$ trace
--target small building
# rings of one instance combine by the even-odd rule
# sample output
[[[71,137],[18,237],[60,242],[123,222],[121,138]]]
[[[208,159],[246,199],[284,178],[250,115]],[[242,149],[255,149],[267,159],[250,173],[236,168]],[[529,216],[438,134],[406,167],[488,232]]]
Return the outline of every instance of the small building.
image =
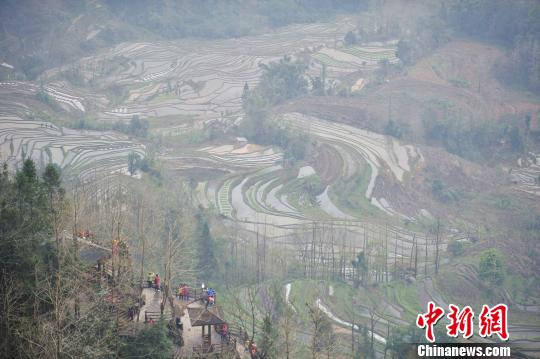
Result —
[[[219,306],[213,306],[209,307],[204,307],[188,308],[188,312],[192,327],[196,327],[198,326],[202,327],[203,346],[204,344],[212,345],[211,338],[212,326],[220,326],[226,324],[221,307]],[[205,334],[205,327],[208,326],[208,330]]]
[[[187,310],[190,321],[191,327],[201,327],[202,345],[193,347],[193,354],[203,357],[209,354],[231,350],[235,352],[235,344],[229,345],[231,343],[223,343],[221,337],[216,336],[216,340],[212,341],[212,335],[213,327],[218,328],[227,323],[225,322],[223,312],[220,306],[215,305],[210,307],[188,307]]]

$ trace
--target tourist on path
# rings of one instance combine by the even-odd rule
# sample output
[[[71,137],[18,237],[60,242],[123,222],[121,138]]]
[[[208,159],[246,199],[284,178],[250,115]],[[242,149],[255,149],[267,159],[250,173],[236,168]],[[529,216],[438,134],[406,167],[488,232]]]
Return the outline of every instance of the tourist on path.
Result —
[[[155,278],[155,274],[156,273],[150,272],[147,274],[147,278],[148,288],[152,288]]]

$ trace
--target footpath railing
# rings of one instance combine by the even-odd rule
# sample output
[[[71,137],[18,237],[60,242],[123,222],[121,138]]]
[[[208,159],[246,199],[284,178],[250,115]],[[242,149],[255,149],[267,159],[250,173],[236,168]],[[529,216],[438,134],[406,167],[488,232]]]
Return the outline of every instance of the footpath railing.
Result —
[[[218,354],[220,355],[226,352],[236,351],[236,338],[232,338],[232,339],[226,342],[207,345],[198,345],[192,347],[192,352],[194,357],[205,357],[210,355],[208,354]]]
[[[180,299],[178,300],[193,301],[199,300],[203,297],[203,292],[202,288],[198,287],[187,287],[188,289],[188,295],[184,297],[181,297],[178,293],[178,286],[172,286],[170,289],[169,293],[174,297]],[[149,286],[147,281],[143,281],[141,287],[141,288],[154,288],[154,287],[153,283],[150,287]],[[161,289],[163,293],[163,284]]]

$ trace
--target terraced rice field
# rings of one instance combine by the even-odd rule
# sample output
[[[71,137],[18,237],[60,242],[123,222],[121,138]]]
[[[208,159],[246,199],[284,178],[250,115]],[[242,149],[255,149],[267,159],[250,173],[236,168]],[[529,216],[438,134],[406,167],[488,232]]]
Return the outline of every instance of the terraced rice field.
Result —
[[[313,51],[319,49],[312,55],[318,64],[325,63],[330,66],[329,75],[350,71],[376,68],[378,59],[387,58],[391,62],[395,61],[395,43],[382,44],[335,50],[336,39],[342,39],[344,35],[355,27],[355,18],[341,18],[334,22],[288,26],[263,35],[223,40],[184,40],[172,42],[140,43],[124,43],[93,57],[82,59],[73,65],[80,69],[87,80],[92,79],[99,88],[107,88],[112,85],[125,86],[129,92],[125,101],[118,107],[103,107],[97,116],[104,121],[113,121],[130,118],[134,115],[150,118],[183,115],[188,115],[207,120],[221,118],[237,112],[241,109],[241,94],[246,83],[252,88],[257,84],[261,73],[260,65],[277,60],[285,55],[295,54],[303,50]],[[82,109],[77,103],[78,99],[65,96],[65,100]],[[46,74],[52,78],[61,70],[55,68]]]
[[[520,159],[519,163],[517,168],[513,169],[511,174],[512,180],[515,184],[517,190],[533,197],[540,196],[540,155],[531,153],[528,155],[532,159],[529,164],[525,165],[521,162],[525,162]]]
[[[421,249],[423,255],[427,251],[427,261],[431,264],[435,249],[434,237],[401,228],[399,225],[388,225],[369,223],[358,213],[345,206],[332,195],[334,182],[324,185],[313,203],[306,201],[306,193],[302,193],[304,184],[319,182],[317,170],[312,166],[300,166],[296,168],[283,168],[280,156],[268,158],[269,149],[254,147],[254,152],[248,153],[241,147],[229,145],[202,148],[192,154],[197,159],[190,162],[187,155],[181,160],[192,164],[201,164],[204,157],[208,166],[231,172],[224,180],[212,179],[198,193],[203,197],[200,203],[216,203],[217,210],[223,215],[238,223],[246,230],[253,230],[254,225],[263,223],[268,230],[267,236],[274,237],[276,242],[298,245],[303,240],[294,233],[308,233],[313,221],[323,226],[330,226],[339,232],[338,237],[360,249],[369,241],[374,240],[381,244],[381,238],[387,238],[389,247],[395,252],[389,256],[389,261],[409,259],[414,243]],[[415,208],[413,204],[406,208],[391,202],[392,196],[385,197],[385,184],[393,183],[393,192],[396,187],[405,190],[412,172],[424,159],[419,148],[401,143],[396,139],[345,125],[333,123],[298,113],[285,113],[281,119],[291,129],[309,133],[317,141],[341,156],[341,165],[331,167],[339,173],[328,177],[337,182],[356,172],[361,166],[369,169],[365,187],[359,194],[379,216],[414,221],[429,214],[426,209]],[[446,235],[442,242],[446,243],[451,238],[462,239],[463,235],[457,232]]]
[[[31,84],[19,83],[0,85],[0,155],[2,160],[7,162],[9,167],[13,169],[20,166],[23,158],[32,158],[42,168],[50,162],[59,165],[67,176],[79,176],[83,181],[103,174],[107,174],[127,168],[127,159],[129,154],[133,152],[141,156],[145,156],[145,147],[128,140],[127,136],[117,133],[63,128],[41,119],[23,102],[24,96],[34,96],[38,88]],[[74,111],[84,112],[83,99],[66,93],[51,86],[46,86],[45,90],[53,98]]]
[[[270,148],[247,152],[230,145],[203,148],[189,156],[167,157],[169,161],[177,160],[176,168],[205,167],[228,171],[232,174],[226,181],[218,184],[215,188],[218,208],[223,215],[243,221],[258,222],[262,217],[268,223],[272,223],[278,226],[294,224],[300,225],[313,220],[359,220],[362,216],[351,208],[343,207],[341,202],[335,202],[335,183],[329,183],[316,194],[315,201],[307,201],[308,194],[304,193],[304,186],[309,186],[309,182],[320,181],[316,170],[310,166],[304,166],[297,169],[285,169],[280,166],[282,155]],[[416,165],[424,160],[420,151],[413,146],[401,144],[397,139],[344,125],[333,123],[298,113],[288,113],[283,115],[282,121],[292,129],[308,133],[317,141],[334,149],[341,158],[341,167],[331,169],[339,172],[329,177],[337,181],[353,176],[362,168],[368,168],[365,177],[365,189],[359,194],[374,211],[379,211],[382,215],[414,221],[419,218],[429,216],[429,212],[425,209],[415,208],[413,202],[404,207],[402,203],[391,203],[392,193],[387,193],[384,184],[392,183],[394,192],[398,188],[405,191],[410,175]],[[379,177],[384,174],[385,180],[379,184]]]
[[[360,70],[373,70],[378,68],[380,60],[388,60],[389,63],[396,63],[399,61],[396,56],[396,42],[392,41],[384,44],[348,47],[333,48],[329,47],[323,47],[311,56],[315,61],[315,66],[310,70],[313,75],[318,74],[322,65],[326,65],[327,74],[330,78],[353,72]]]
[[[425,262],[431,269],[436,249],[434,236],[405,229],[398,223],[402,220],[415,221],[430,215],[426,209],[417,208],[413,202],[404,207],[402,203],[391,203],[396,190],[405,191],[417,165],[425,161],[420,150],[413,146],[401,143],[394,138],[296,113],[285,113],[280,120],[289,128],[307,133],[328,151],[332,151],[340,157],[340,161],[334,160],[330,170],[338,173],[324,176],[331,179],[315,197],[315,202],[307,201],[304,185],[320,182],[318,170],[324,171],[324,163],[316,166],[302,165],[295,168],[284,168],[281,164],[281,154],[268,160],[269,149],[253,146],[254,151],[246,153],[245,149],[253,145],[223,145],[202,148],[182,158],[186,166],[206,166],[229,172],[225,179],[210,179],[198,192],[201,205],[215,203],[215,208],[224,216],[237,224],[247,235],[257,227],[264,225],[266,236],[273,239],[273,243],[296,248],[311,240],[311,228],[315,222],[319,229],[332,227],[332,231],[323,229],[320,233],[322,243],[331,243],[329,236],[333,233],[342,242],[333,244],[336,253],[349,249],[351,255],[363,249],[367,242],[379,246],[385,242],[389,249],[388,264],[402,266],[409,262],[414,248],[419,248],[418,265],[423,268]],[[349,177],[353,178],[360,168],[367,168],[364,187],[357,193],[346,192],[346,196],[360,196],[376,217],[390,219],[379,224],[346,206],[335,195],[337,183]],[[464,240],[465,235],[456,231],[444,235],[439,250],[443,251],[447,242],[453,239]],[[388,183],[394,192],[386,192]],[[189,161],[188,156],[195,156],[195,160]],[[387,226],[384,222],[395,224]]]
[[[385,198],[374,195],[377,179],[381,170],[389,170],[397,184],[404,182],[407,174],[411,171],[411,165],[423,160],[420,151],[411,145],[403,145],[393,138],[345,125],[333,123],[297,113],[290,113],[283,116],[284,120],[294,129],[307,132],[320,141],[334,147],[341,153],[346,152],[350,155],[343,159],[347,166],[354,168],[358,167],[358,161],[362,161],[368,164],[370,169],[370,178],[364,195],[373,205],[390,215],[398,215],[408,219],[413,219],[410,215],[402,213]],[[341,175],[347,175],[345,170]]]

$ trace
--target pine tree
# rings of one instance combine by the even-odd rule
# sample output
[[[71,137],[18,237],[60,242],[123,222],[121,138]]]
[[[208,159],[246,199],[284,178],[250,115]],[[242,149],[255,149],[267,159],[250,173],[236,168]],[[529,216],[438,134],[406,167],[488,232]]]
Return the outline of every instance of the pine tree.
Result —
[[[217,266],[217,262],[215,257],[213,240],[209,228],[208,224],[202,213],[198,213],[196,217],[198,222],[197,241],[198,255],[197,272],[201,281],[208,281],[212,276]]]
[[[260,344],[260,353],[259,355],[261,359],[268,359],[276,357],[276,348],[275,346],[277,338],[277,334],[276,330],[273,326],[271,316],[268,314],[263,318],[262,336]]]

